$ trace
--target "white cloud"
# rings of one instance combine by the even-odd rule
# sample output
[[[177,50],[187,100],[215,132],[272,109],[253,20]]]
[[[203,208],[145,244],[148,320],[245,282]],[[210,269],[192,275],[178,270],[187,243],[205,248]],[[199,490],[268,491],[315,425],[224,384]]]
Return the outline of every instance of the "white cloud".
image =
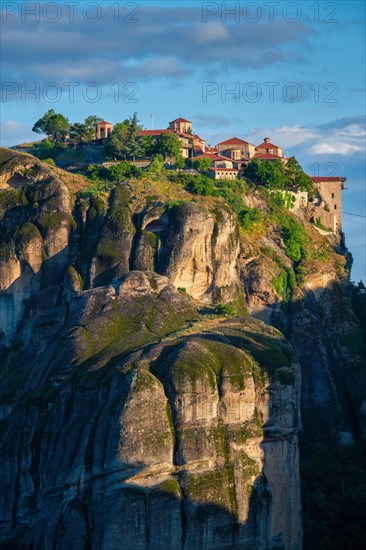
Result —
[[[300,125],[296,125],[292,126],[285,126],[277,128],[272,129],[268,129],[261,130],[262,141],[263,137],[268,135],[271,139],[272,142],[284,148],[284,149],[298,145],[309,141],[310,140],[314,139],[318,136],[318,132],[312,129],[306,128]],[[254,133],[257,135],[259,134],[258,130]]]
[[[323,155],[332,154],[345,155],[364,150],[362,145],[353,145],[349,143],[335,139],[334,141],[323,142],[323,141],[316,143],[310,147],[309,152],[314,155]]]
[[[248,139],[254,143],[261,142],[264,136],[269,136],[272,142],[280,146],[285,150],[291,148],[295,148],[311,155],[340,155],[344,156],[359,152],[364,151],[366,133],[362,117],[351,117],[312,127],[306,127],[299,125],[260,129],[256,128],[250,130],[244,139]]]
[[[221,23],[217,22],[206,24],[201,26],[197,29],[198,35],[198,41],[204,44],[208,44],[214,42],[222,41],[227,39],[230,37],[230,33],[227,26],[226,26]]]
[[[23,125],[13,120],[6,120],[0,124],[0,140],[1,146],[7,147],[8,146],[12,146],[18,144],[22,142],[30,141],[34,141],[35,135],[30,128]]]

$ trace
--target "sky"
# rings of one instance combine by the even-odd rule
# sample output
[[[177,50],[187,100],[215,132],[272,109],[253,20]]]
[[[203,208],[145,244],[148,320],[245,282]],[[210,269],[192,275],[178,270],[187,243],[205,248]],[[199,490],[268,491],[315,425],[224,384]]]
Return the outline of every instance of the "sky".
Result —
[[[343,221],[347,244],[354,257],[352,279],[366,281],[365,227],[365,73],[365,2],[349,0],[336,2],[304,0],[292,2],[266,0],[255,2],[140,1],[135,2],[108,0],[94,2],[65,0],[26,2],[3,1],[1,7],[1,146],[10,146],[35,139],[32,126],[49,108],[62,113],[72,122],[81,121],[93,113],[114,124],[135,113],[146,128],[166,128],[169,122],[180,115],[193,121],[193,129],[212,145],[234,135],[258,145],[268,135],[275,144],[283,147],[286,155],[295,155],[306,172],[314,176],[338,175],[347,177],[343,200]]]

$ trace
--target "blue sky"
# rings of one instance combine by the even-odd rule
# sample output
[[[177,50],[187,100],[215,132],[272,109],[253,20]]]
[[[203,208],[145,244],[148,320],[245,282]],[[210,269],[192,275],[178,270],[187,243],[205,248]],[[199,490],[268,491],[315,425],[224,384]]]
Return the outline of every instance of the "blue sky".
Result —
[[[170,120],[181,115],[193,121],[194,129],[212,145],[234,135],[257,144],[267,135],[288,154],[295,154],[305,170],[312,175],[346,175],[349,189],[344,192],[344,211],[365,216],[365,5],[364,1],[234,2],[159,1],[125,2],[108,1],[97,2],[57,0],[52,2],[31,3],[4,1],[2,5],[2,32],[1,67],[2,71],[1,144],[7,146],[35,138],[30,128],[50,107],[62,113],[75,123],[94,113],[115,124],[137,111],[140,120],[147,128],[151,127],[153,111],[155,128],[165,128]],[[365,281],[365,218],[344,214],[344,226],[348,245],[355,258],[352,279]]]

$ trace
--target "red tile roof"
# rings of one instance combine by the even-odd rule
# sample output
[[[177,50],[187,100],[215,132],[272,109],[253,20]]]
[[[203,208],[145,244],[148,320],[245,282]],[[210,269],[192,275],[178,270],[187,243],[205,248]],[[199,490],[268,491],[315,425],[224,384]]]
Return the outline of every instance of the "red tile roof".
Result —
[[[261,160],[272,159],[281,159],[283,158],[279,156],[274,154],[268,153],[258,153],[254,155],[254,158],[257,158]]]
[[[325,176],[323,177],[311,177],[311,179],[314,183],[329,182],[339,182],[347,180],[345,179],[347,178],[339,177],[329,177]]]
[[[238,144],[248,144],[250,143],[235,137],[232,138],[222,142],[218,143],[218,145]]]
[[[192,122],[186,119],[182,118],[178,118],[174,120],[169,124],[176,122],[185,122],[192,123]]]
[[[192,134],[188,134],[184,132],[176,131],[169,129],[169,131],[171,131],[177,134],[177,135],[192,139],[193,139],[193,138]]]
[[[234,161],[228,157],[213,153],[204,153],[204,154],[194,157],[195,160],[206,157],[211,159],[221,161],[219,160],[226,161],[233,163]]]
[[[156,130],[141,130],[140,133],[142,135],[158,136],[163,133],[170,132],[172,132],[172,130],[164,129],[160,129]]]
[[[111,125],[113,124],[104,120],[103,120],[99,122],[98,122],[97,126],[102,125],[106,125],[104,124]]]
[[[140,135],[150,136],[155,137],[157,137],[164,133],[168,133],[169,132],[182,137],[182,136],[186,138],[192,138],[191,134],[187,134],[182,132],[178,132],[171,129],[158,129],[156,130],[142,130],[140,131]]]
[[[266,149],[269,148],[273,148],[282,149],[282,148],[269,142],[264,142],[256,147],[259,149],[263,149],[262,148]]]

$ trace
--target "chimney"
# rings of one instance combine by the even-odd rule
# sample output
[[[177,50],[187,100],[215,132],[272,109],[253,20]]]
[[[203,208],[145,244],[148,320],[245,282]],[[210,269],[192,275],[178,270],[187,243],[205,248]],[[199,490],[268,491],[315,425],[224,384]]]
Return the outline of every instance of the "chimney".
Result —
[[[269,137],[265,137],[264,140],[265,143],[270,143],[270,138]]]

